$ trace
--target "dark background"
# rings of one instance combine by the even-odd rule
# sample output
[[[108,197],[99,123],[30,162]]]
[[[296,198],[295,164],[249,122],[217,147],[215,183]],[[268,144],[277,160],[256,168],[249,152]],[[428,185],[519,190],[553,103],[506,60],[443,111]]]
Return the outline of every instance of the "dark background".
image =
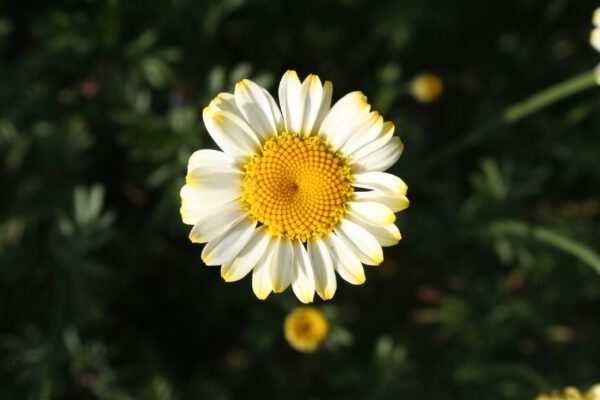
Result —
[[[600,260],[596,252],[600,237],[600,139],[600,88],[587,89],[513,124],[495,123],[510,104],[595,67],[600,57],[589,45],[592,13],[598,2],[581,0],[329,1],[172,0],[40,1],[0,2],[0,399],[430,399],[532,399],[540,392],[572,384],[584,389],[600,380]],[[189,155],[196,149],[214,146],[202,125],[201,110],[219,91],[232,91],[235,81],[248,77],[275,92],[282,73],[290,68],[334,82],[334,100],[351,90],[362,90],[405,142],[405,154],[391,170],[408,182],[411,205],[397,220],[405,239],[385,251],[386,261],[379,267],[367,267],[367,284],[357,287],[342,283],[333,301],[314,303],[328,315],[332,328],[326,344],[314,355],[296,353],[282,336],[283,319],[298,303],[290,290],[260,302],[253,295],[248,278],[233,284],[222,283],[218,270],[201,264],[201,246],[191,244],[179,215],[179,196]],[[427,70],[441,76],[446,87],[441,98],[431,106],[417,103],[407,91],[412,77]],[[454,152],[446,152],[479,127],[488,127]]]

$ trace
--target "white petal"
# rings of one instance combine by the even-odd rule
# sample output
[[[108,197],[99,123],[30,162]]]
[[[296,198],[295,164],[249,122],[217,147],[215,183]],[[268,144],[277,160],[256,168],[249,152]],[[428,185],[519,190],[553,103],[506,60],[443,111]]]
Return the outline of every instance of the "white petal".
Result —
[[[330,112],[333,89],[331,81],[325,81],[322,89],[321,104],[316,118],[312,130],[315,132],[319,132],[323,122],[325,118],[328,114]]]
[[[363,146],[371,142],[377,138],[381,131],[384,123],[383,118],[378,112],[371,112],[365,125],[358,127],[353,131],[348,133],[348,138],[339,150],[345,154],[350,155]]]
[[[407,208],[409,204],[408,198],[404,195],[392,194],[388,192],[383,192],[375,190],[371,191],[355,191],[353,194],[353,201],[358,202],[374,202],[383,204],[388,207],[394,212],[398,212],[403,210]]]
[[[224,190],[208,191],[195,190],[192,186],[184,185],[180,192],[182,203],[180,211],[184,224],[194,225],[201,218],[209,214],[219,213],[223,207],[232,202],[237,200],[241,195],[241,190],[236,187]]]
[[[358,257],[340,240],[336,234],[332,232],[323,239],[333,256],[335,268],[342,278],[346,281],[352,284],[357,285],[363,284],[366,279],[363,267]]]
[[[370,233],[370,234],[374,236],[381,246],[386,247],[393,246],[397,244],[402,238],[399,230],[396,225],[392,224],[383,227],[370,225],[365,223],[360,223],[358,224]]]
[[[263,92],[269,103],[269,106],[274,119],[277,130],[277,134],[278,133],[284,130],[285,126],[283,120],[282,114],[275,100],[267,90],[263,88]]]
[[[389,121],[384,122],[380,132],[374,140],[358,149],[352,154],[352,159],[351,164],[358,163],[362,162],[363,158],[368,156],[386,144],[392,138],[395,128],[393,123]]]
[[[303,110],[301,100],[301,84],[296,72],[292,70],[288,70],[283,76],[280,82],[279,89],[279,99],[285,124],[286,131],[290,133],[296,133],[300,132],[302,120],[302,112]]]
[[[209,106],[204,109],[203,114],[203,119],[208,132],[215,142],[221,149],[232,157],[238,159],[244,159],[256,153],[260,147],[260,143],[255,133],[244,120],[233,113],[216,109]]]
[[[304,246],[299,240],[293,240],[294,252],[294,275],[292,284],[292,288],[298,299],[305,304],[313,302],[315,287],[313,269]]]
[[[302,117],[300,130],[304,136],[308,136],[312,134],[314,130],[315,124],[321,108],[323,92],[323,88],[320,80],[318,76],[311,74],[302,82],[301,91]]]
[[[591,33],[590,38],[590,42],[593,47],[598,51],[600,51],[600,28],[595,28]]]
[[[198,190],[217,190],[241,187],[243,177],[243,173],[239,169],[226,166],[207,166],[193,169],[186,177],[186,184]]]
[[[394,223],[396,218],[393,212],[386,206],[380,203],[374,202],[349,202],[347,205],[347,210],[350,217],[357,220],[365,222],[365,223],[377,226],[385,226]]]
[[[271,261],[270,270],[270,274],[273,290],[276,294],[282,292],[290,285],[293,276],[294,266],[294,250],[290,239],[283,237],[279,237],[276,241],[274,252]]]
[[[272,283],[270,275],[270,268],[276,247],[276,241],[274,238],[270,238],[266,252],[253,269],[252,280],[252,287],[256,297],[262,300],[266,299],[272,290]]]
[[[345,121],[327,138],[335,151],[339,150],[344,144],[353,139],[353,137],[370,123],[373,119],[373,114],[370,113],[370,105],[365,101],[355,103],[347,106],[342,110],[345,115]]]
[[[361,92],[351,92],[346,95],[336,102],[325,117],[319,129],[319,135],[327,140],[331,143],[335,141],[341,127],[350,122],[354,122],[359,116],[362,116],[362,112],[369,106],[366,102],[366,96]],[[342,143],[335,142],[338,143],[338,148]]]
[[[355,223],[346,219],[342,219],[335,230],[341,240],[347,245],[350,250],[356,254],[362,263],[369,265],[379,265],[383,260],[383,251],[377,239],[362,227]]]
[[[232,202],[220,209],[218,214],[210,214],[202,216],[193,227],[189,235],[190,240],[194,243],[205,243],[214,239],[220,236],[229,230],[231,227],[244,218],[246,218],[246,214],[240,210],[240,206],[238,202]]]
[[[353,175],[354,181],[353,186],[362,188],[378,190],[387,193],[406,195],[407,187],[405,183],[397,176],[383,172],[367,172]]]
[[[202,254],[202,259],[206,265],[220,265],[224,263],[230,262],[235,258],[248,242],[251,238],[256,228],[256,222],[245,219],[234,226],[227,232],[221,236],[207,243],[204,247]]]
[[[264,140],[277,134],[278,130],[278,123],[271,107],[272,102],[269,98],[271,95],[258,85],[250,80],[244,79],[236,84],[234,95],[236,103],[246,120],[260,138]]]
[[[223,166],[232,168],[237,169],[233,158],[221,151],[214,150],[208,149],[202,149],[197,151],[196,151],[190,156],[187,169],[188,173],[195,169],[200,167],[213,166]]]
[[[242,193],[241,186],[241,181],[239,185],[230,183],[227,185],[223,184],[212,187],[208,186],[198,186],[194,184],[187,184],[182,187],[180,193],[182,201],[182,205],[190,206],[194,208],[213,208],[222,204],[227,203],[237,198],[241,197]]]
[[[239,117],[243,119],[244,117],[243,115],[237,106],[234,95],[230,93],[223,92],[219,94],[213,99],[209,105],[212,108],[219,111],[226,111],[234,114]]]
[[[600,7],[596,8],[593,14],[592,21],[593,23],[596,27],[600,27]]]
[[[308,256],[312,265],[315,279],[315,285],[317,293],[323,300],[331,299],[334,295],[337,288],[337,284],[333,264],[328,250],[326,246],[320,238],[316,238],[308,241]]]
[[[223,263],[221,270],[221,277],[227,282],[231,282],[239,280],[245,276],[254,268],[257,263],[265,254],[271,237],[266,232],[262,227],[255,230],[252,236],[248,242],[233,261]]]
[[[372,171],[373,166],[378,166],[379,170],[383,170],[383,167],[391,166],[402,154],[404,146],[399,138],[393,137],[394,129],[394,124],[388,121],[384,123],[381,131],[374,140],[358,149],[352,154],[352,158],[350,164],[353,169],[357,172],[363,172]],[[383,156],[387,158],[383,161],[379,161],[378,157]],[[387,150],[382,150],[384,148]]]
[[[361,172],[374,171],[384,171],[393,165],[400,157],[403,151],[404,146],[399,137],[393,137],[390,141],[380,148],[362,159],[361,162],[354,162],[351,164],[356,170]]]

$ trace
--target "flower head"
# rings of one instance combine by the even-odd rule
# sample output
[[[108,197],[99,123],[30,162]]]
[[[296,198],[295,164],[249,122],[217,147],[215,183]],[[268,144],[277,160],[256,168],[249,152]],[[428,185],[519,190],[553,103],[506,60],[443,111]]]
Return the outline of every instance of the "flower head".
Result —
[[[252,271],[252,286],[257,298],[264,299],[272,292],[282,292],[290,285],[301,302],[312,302],[315,290],[322,299],[332,299],[337,287],[335,271],[345,280],[353,284],[361,284],[366,280],[362,264],[377,265],[383,261],[382,246],[394,246],[401,238],[393,214],[408,207],[407,187],[401,179],[384,171],[397,161],[403,151],[403,143],[394,134],[394,126],[372,109],[361,92],[350,92],[331,107],[332,87],[330,82],[322,83],[316,75],[310,75],[301,83],[294,71],[288,71],[282,78],[279,88],[280,109],[269,93],[252,81],[244,80],[238,83],[233,94],[221,93],[204,109],[203,116],[208,133],[222,150],[198,150],[190,157],[185,186],[181,189],[183,223],[193,225],[189,238],[196,243],[206,243],[201,257],[207,265],[221,265],[221,274],[226,282],[237,281]]]
[[[329,330],[329,324],[323,313],[312,307],[298,307],[288,314],[284,323],[284,335],[290,346],[299,351],[304,352],[314,352],[325,339]]]
[[[441,95],[443,91],[443,81],[436,75],[428,73],[423,73],[415,77],[411,83],[410,90],[413,97],[418,101],[422,103],[431,103],[436,101]]]

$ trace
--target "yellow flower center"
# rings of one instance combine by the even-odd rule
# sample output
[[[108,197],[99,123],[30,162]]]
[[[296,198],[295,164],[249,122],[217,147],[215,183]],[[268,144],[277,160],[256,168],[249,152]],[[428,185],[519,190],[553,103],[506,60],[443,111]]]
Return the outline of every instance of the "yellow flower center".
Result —
[[[341,155],[332,151],[323,140],[315,136],[305,138],[284,132],[266,141],[263,146],[262,153],[255,156],[246,163],[242,198],[251,217],[264,225],[272,236],[284,235],[291,239],[299,239],[304,242],[311,238],[321,236],[332,231],[337,222],[344,216],[346,203],[350,198],[353,191],[350,178],[350,169]]]
[[[310,307],[298,307],[288,315],[284,323],[284,334],[286,339],[291,346],[297,350],[305,352],[314,352],[322,342],[326,339],[329,329],[329,323],[323,314],[317,309]]]

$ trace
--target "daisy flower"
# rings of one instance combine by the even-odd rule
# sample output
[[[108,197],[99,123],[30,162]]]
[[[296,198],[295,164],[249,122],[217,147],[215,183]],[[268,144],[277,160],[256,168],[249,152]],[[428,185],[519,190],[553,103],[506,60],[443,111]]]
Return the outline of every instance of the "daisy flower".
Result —
[[[394,134],[394,126],[371,109],[364,94],[357,92],[348,93],[331,107],[332,85],[311,74],[301,83],[295,71],[287,71],[279,85],[279,107],[268,91],[248,79],[238,82],[233,93],[220,93],[202,112],[207,131],[222,151],[203,149],[191,154],[185,186],[181,190],[183,223],[193,225],[189,238],[193,243],[206,243],[201,256],[206,265],[221,265],[221,275],[226,282],[237,281],[252,272],[252,288],[258,299],[264,299],[272,292],[283,292],[290,284],[300,302],[312,302],[315,291],[323,299],[331,299],[337,290],[336,271],[341,278],[353,284],[361,284],[366,280],[362,264],[377,265],[383,261],[382,246],[396,245],[401,238],[393,214],[408,207],[407,186],[401,179],[384,171],[397,161],[403,151],[403,143]]]
[[[329,324],[323,313],[312,307],[298,307],[288,314],[284,323],[284,335],[290,346],[299,351],[308,353],[316,351],[318,347],[326,338],[329,330]]]
[[[592,31],[590,37],[590,42],[593,47],[598,51],[600,51],[600,7],[595,10],[593,16],[592,21],[595,27]],[[600,63],[595,70],[596,81],[600,86]]]

